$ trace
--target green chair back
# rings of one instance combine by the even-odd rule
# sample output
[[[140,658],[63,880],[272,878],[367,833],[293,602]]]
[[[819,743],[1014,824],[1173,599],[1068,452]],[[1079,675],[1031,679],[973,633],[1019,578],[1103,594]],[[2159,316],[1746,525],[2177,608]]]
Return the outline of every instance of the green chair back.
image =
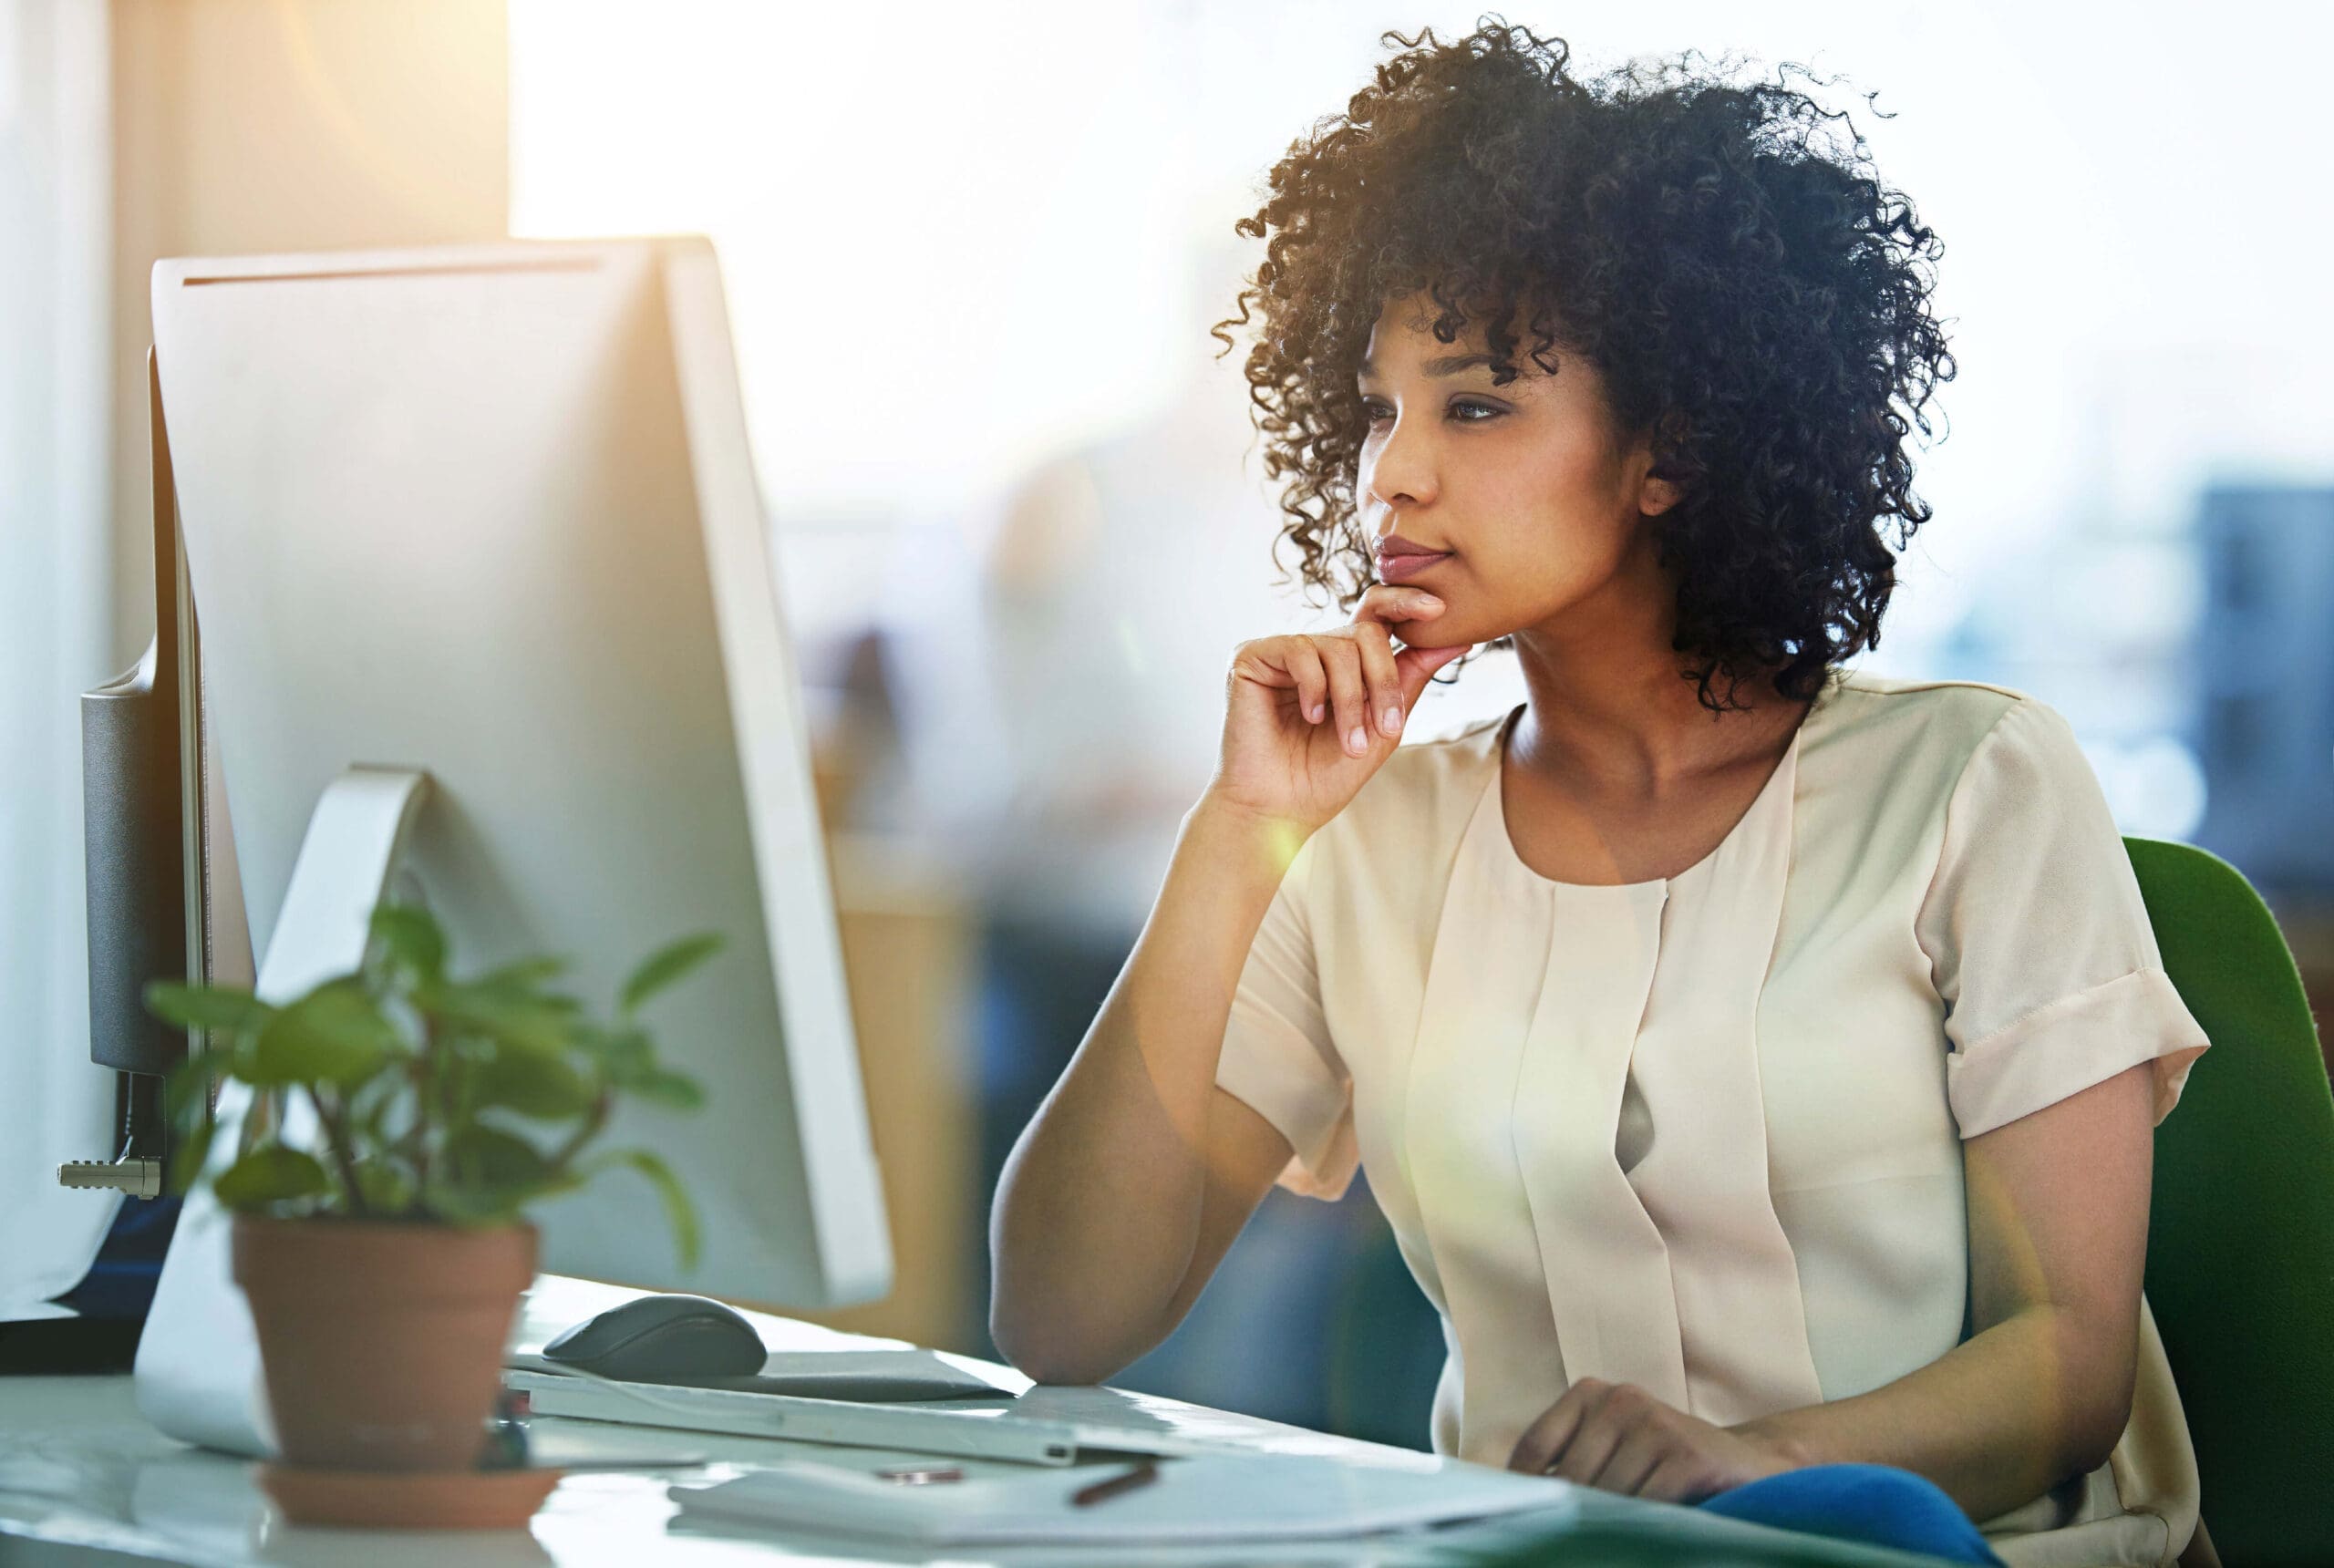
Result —
[[[2292,957],[2267,906],[2236,868],[2195,846],[2130,837],[2125,842],[2169,976],[2212,1045],[2193,1068],[2180,1104],[2157,1130],[2145,1290],[2173,1368],[2199,1461],[2203,1516],[2226,1565],[2334,1563],[2334,1099],[2310,1011]]]

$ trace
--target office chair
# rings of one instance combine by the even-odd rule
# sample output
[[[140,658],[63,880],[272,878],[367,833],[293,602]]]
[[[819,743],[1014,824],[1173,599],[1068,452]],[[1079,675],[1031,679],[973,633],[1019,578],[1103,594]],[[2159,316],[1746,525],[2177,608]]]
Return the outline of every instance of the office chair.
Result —
[[[2174,1376],[2199,1462],[2203,1516],[2226,1568],[2334,1562],[2334,1096],[2296,965],[2266,904],[2234,866],[2195,846],[2127,836],[2125,842],[2170,978],[2213,1046],[2196,1063],[2178,1108],[2157,1130],[2145,1289]]]

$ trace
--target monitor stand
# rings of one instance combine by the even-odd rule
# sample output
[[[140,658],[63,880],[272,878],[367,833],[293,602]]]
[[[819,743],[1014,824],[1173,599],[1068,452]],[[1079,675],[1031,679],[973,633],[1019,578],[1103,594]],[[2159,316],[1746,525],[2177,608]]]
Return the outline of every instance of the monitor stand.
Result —
[[[199,1445],[256,1457],[272,1456],[274,1447],[253,1327],[245,1300],[232,1278],[230,1219],[204,1186],[187,1195],[134,1364],[136,1396],[140,1413],[168,1435]],[[325,789],[311,818],[253,989],[261,1000],[279,1006],[361,965],[369,938],[371,917],[388,887],[430,781],[418,769],[351,767]],[[234,1160],[242,1125],[254,1098],[246,1085],[224,1084],[214,1114],[217,1129],[204,1173],[213,1177]],[[296,1138],[312,1130],[313,1109],[296,1098],[283,1109],[286,1130]]]

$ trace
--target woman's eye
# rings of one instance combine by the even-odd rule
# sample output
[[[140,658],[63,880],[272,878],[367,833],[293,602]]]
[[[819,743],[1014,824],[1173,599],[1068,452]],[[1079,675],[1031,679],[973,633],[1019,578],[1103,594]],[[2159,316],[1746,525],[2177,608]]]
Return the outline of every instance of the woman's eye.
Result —
[[[1467,397],[1453,398],[1446,408],[1445,418],[1455,423],[1482,423],[1504,414],[1508,410],[1499,406]],[[1362,405],[1368,424],[1373,428],[1395,418],[1395,413],[1391,406],[1379,399],[1365,399]]]

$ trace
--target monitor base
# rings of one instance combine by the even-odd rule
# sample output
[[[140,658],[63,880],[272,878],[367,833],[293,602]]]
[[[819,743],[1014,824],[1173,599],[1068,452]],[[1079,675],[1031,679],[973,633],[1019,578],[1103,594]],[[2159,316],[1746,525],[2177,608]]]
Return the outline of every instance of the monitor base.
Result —
[[[274,1450],[256,1338],[246,1302],[232,1279],[230,1217],[203,1185],[188,1195],[159,1283],[135,1364],[136,1398],[140,1412],[165,1434],[201,1446],[261,1458]],[[254,989],[262,1000],[280,1005],[362,965],[373,913],[389,886],[429,785],[419,770],[355,766],[325,788],[309,821]],[[245,1085],[224,1086],[213,1114],[218,1127],[205,1174],[214,1175],[234,1161],[253,1098]],[[285,1130],[298,1137],[313,1113],[303,1100],[283,1108]]]

